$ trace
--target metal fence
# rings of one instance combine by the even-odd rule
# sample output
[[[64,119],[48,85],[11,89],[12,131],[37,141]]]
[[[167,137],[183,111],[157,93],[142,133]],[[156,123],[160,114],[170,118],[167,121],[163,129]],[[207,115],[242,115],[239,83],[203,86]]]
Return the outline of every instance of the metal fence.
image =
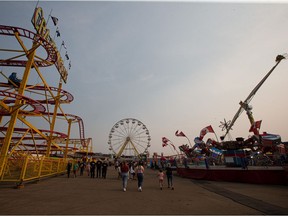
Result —
[[[21,156],[7,159],[4,165],[4,172],[1,177],[0,182],[14,182],[18,184],[21,184],[29,181],[38,180],[42,178],[64,174],[66,171],[67,159],[61,158],[57,158],[37,157],[29,155],[24,155],[26,156]]]

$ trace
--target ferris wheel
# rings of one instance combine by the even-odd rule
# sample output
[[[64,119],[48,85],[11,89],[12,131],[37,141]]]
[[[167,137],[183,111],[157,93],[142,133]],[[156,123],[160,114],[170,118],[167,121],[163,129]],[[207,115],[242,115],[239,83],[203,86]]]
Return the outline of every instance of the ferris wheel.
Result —
[[[142,154],[147,154],[151,139],[149,132],[146,126],[140,121],[136,119],[132,118],[127,118],[119,121],[113,126],[109,134],[109,138],[108,142],[109,146],[109,150],[114,154],[117,159],[122,156],[129,157],[141,157]]]

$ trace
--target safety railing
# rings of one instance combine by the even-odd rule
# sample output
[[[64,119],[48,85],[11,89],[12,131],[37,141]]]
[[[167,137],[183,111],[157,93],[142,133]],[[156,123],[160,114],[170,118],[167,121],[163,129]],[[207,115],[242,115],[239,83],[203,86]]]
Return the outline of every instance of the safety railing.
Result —
[[[26,155],[7,159],[5,165],[3,174],[0,179],[0,182],[14,182],[17,184],[21,184],[29,181],[38,180],[42,178],[63,174],[66,172],[67,160],[63,158],[52,158],[43,156],[41,157],[37,157],[29,155]]]

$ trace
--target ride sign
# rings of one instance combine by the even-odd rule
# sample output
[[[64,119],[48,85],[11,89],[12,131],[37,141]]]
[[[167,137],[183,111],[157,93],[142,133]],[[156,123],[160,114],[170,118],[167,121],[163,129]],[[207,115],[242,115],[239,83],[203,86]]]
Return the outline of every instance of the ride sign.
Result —
[[[34,27],[38,34],[44,38],[47,41],[54,47],[57,53],[57,61],[56,59],[55,65],[61,77],[65,83],[66,83],[68,75],[67,69],[65,68],[63,59],[62,58],[59,51],[58,50],[55,43],[51,37],[50,35],[50,31],[47,27],[47,23],[44,17],[44,13],[41,7],[36,7],[32,18],[31,21]]]

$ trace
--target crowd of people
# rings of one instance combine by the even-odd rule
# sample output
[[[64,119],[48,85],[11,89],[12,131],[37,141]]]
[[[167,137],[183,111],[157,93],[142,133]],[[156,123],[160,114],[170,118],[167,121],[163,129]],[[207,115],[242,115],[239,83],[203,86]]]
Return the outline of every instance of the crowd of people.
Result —
[[[144,176],[145,170],[148,165],[141,160],[137,161],[132,161],[128,162],[124,160],[123,161],[115,160],[114,164],[115,168],[115,172],[117,173],[117,178],[121,180],[121,185],[124,192],[127,190],[128,180],[137,180],[137,187],[139,192],[142,192],[143,188]],[[92,159],[88,162],[84,157],[83,159],[73,163],[69,160],[67,167],[67,177],[70,178],[70,173],[73,172],[73,176],[75,179],[78,175],[83,176],[86,169],[86,175],[92,178],[101,178],[106,179],[108,166],[110,165],[107,159],[102,160],[100,159]],[[173,174],[170,162],[166,166],[161,168],[158,172],[156,177],[158,178],[159,186],[161,190],[163,189],[165,176],[167,179],[167,187],[174,190],[173,181]]]
[[[117,170],[118,174],[118,179],[122,179],[122,186],[124,193],[127,189],[128,179],[130,179],[134,180],[136,175],[137,181],[138,191],[142,192],[143,189],[144,175],[146,165],[143,161],[139,161],[127,163],[126,161],[121,162],[121,163],[117,161],[115,163],[115,170]],[[157,175],[159,183],[159,186],[162,191],[163,188],[165,175],[167,178],[167,186],[173,190],[174,190],[173,181],[173,175],[172,168],[170,163],[167,163],[167,165],[162,167],[162,169],[159,169],[159,171]]]
[[[87,160],[88,159],[84,158],[80,160],[79,160],[73,164],[72,163],[71,161],[68,162],[67,167],[67,177],[70,178],[71,169],[73,172],[73,176],[75,179],[78,175],[83,176],[86,169],[86,171],[87,175],[91,178],[102,178],[106,179],[107,174],[107,170],[109,165],[108,161],[105,159],[104,160],[98,159],[92,159],[91,161],[87,161]]]

